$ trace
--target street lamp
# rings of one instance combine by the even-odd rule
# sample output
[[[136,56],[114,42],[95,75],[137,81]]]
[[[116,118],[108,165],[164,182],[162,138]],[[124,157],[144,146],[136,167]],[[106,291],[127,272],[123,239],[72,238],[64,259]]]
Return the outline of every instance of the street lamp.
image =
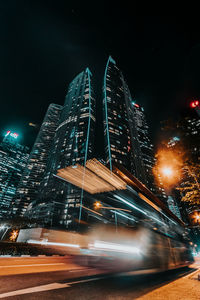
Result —
[[[200,216],[197,212],[195,215],[194,213],[194,219],[196,223],[199,223],[200,221]]]
[[[102,206],[101,202],[97,201],[94,203],[94,208],[97,209],[101,208]]]
[[[19,231],[17,230],[15,230],[11,233],[10,240],[14,242],[15,241],[16,241]]]
[[[117,218],[117,214],[120,214],[116,211],[120,211],[127,212],[131,213],[131,210],[120,208],[108,206],[102,206],[101,202],[100,201],[96,201],[94,204],[94,209],[106,209],[114,213],[115,219],[115,223],[116,231],[117,233],[117,225],[118,221]]]
[[[94,208],[97,209],[101,208],[101,209],[116,210],[128,212],[131,212],[131,210],[120,208],[108,206],[102,206],[101,202],[97,201],[94,203]]]
[[[154,167],[153,171],[157,184],[165,189],[169,191],[171,187],[177,185],[180,180],[182,174],[183,160],[182,155],[183,157],[183,153],[179,151],[173,149],[167,148],[163,148],[159,149],[156,155],[156,163]]]
[[[200,212],[198,211],[196,211],[190,215],[190,217],[193,223],[197,223],[195,224],[198,225],[200,224]]]
[[[173,175],[173,171],[172,168],[165,166],[167,167],[163,167],[162,170],[162,174],[167,177],[171,177]]]

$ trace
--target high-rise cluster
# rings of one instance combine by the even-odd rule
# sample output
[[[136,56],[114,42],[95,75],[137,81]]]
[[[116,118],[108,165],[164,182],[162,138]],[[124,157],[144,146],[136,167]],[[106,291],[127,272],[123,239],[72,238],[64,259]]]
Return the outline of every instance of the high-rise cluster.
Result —
[[[103,120],[103,129],[104,145],[96,144],[95,135],[101,124],[96,124],[96,115],[102,113],[96,110],[96,102],[91,72],[88,68],[75,77],[69,86],[64,105],[62,106],[51,104],[48,110],[35,143],[31,152],[27,167],[22,177],[13,206],[16,213],[41,220],[46,224],[67,227],[81,218],[81,207],[87,196],[83,189],[75,187],[63,180],[57,175],[57,171],[68,166],[72,166],[76,167],[77,163],[84,166],[87,160],[96,156],[96,152],[97,147],[102,147],[105,155],[102,158],[112,172],[114,164],[121,164],[130,172],[145,184],[154,192],[154,184],[153,180],[152,169],[154,162],[152,146],[148,134],[148,127],[145,118],[143,109],[132,99],[130,91],[122,73],[117,66],[115,61],[110,56],[106,65],[103,81],[103,94],[101,97]]]

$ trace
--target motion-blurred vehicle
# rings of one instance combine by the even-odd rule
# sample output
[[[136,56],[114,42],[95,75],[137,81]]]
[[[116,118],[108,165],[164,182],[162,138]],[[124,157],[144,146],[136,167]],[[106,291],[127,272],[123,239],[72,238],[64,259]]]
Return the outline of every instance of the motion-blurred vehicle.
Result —
[[[110,192],[94,194],[90,197],[84,199],[84,205],[82,205],[82,217],[84,213],[85,222],[87,229],[85,233],[75,232],[58,232],[49,230],[40,235],[39,241],[29,240],[32,243],[39,243],[61,249],[64,253],[73,255],[77,263],[97,268],[108,269],[115,272],[119,272],[129,270],[145,272],[155,272],[187,266],[193,262],[191,243],[184,223],[176,216],[142,183],[125,169],[121,166],[112,168],[116,178],[123,181],[123,189],[110,190]],[[103,167],[104,174],[106,174],[104,180],[111,182],[110,173]],[[100,205],[95,206],[95,201]],[[98,169],[94,171],[98,174]]]

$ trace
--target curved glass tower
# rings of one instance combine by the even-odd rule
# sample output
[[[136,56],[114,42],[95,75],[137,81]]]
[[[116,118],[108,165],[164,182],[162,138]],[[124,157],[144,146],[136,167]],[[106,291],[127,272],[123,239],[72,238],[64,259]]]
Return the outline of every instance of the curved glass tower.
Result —
[[[121,164],[138,178],[144,182],[144,169],[142,164],[140,147],[139,145],[137,133],[133,116],[133,108],[131,95],[122,73],[117,66],[115,62],[110,55],[107,63],[104,76],[103,95],[103,111],[105,146],[105,151],[106,159],[111,171],[113,163],[117,163]]]
[[[76,76],[69,86],[64,105],[61,115],[59,124],[57,128],[45,175],[40,187],[41,191],[41,200],[40,207],[47,204],[52,206],[46,210],[50,213],[43,215],[47,218],[46,223],[50,219],[57,225],[62,225],[68,227],[75,221],[81,217],[80,204],[83,199],[83,191],[60,179],[56,175],[58,170],[78,163],[84,165],[88,159],[92,158],[94,154],[94,143],[95,117],[95,101],[92,86],[92,74],[88,68],[77,76]]]

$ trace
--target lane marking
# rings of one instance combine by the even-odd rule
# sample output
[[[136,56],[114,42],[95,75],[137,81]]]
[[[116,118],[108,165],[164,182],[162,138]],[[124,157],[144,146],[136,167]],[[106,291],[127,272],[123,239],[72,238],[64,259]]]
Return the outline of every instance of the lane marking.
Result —
[[[14,265],[8,266],[10,265],[6,266],[7,265],[3,266],[0,266],[0,268],[10,268],[25,267],[39,266],[43,266],[56,265],[65,265],[65,263],[51,263],[47,264],[38,264],[24,265]]]
[[[104,279],[104,277],[95,277],[97,278],[92,278],[83,280],[66,283],[53,283],[45,285],[37,286],[35,287],[18,290],[6,293],[0,294],[0,299],[12,296],[20,295],[25,294],[35,293],[40,292],[52,290],[66,288],[71,287],[71,285],[75,284],[88,282],[92,281],[96,281],[100,279]]]
[[[75,284],[88,282],[93,281],[95,281],[106,278],[104,277],[94,277],[96,278],[87,279],[78,281],[70,282],[67,284],[70,285]]]
[[[39,292],[52,290],[64,288],[69,287],[69,285],[67,284],[66,284],[55,283],[51,284],[39,286],[34,287],[20,290],[18,290],[6,293],[0,294],[0,298],[4,298],[12,296],[27,294],[31,293],[35,293]]]

